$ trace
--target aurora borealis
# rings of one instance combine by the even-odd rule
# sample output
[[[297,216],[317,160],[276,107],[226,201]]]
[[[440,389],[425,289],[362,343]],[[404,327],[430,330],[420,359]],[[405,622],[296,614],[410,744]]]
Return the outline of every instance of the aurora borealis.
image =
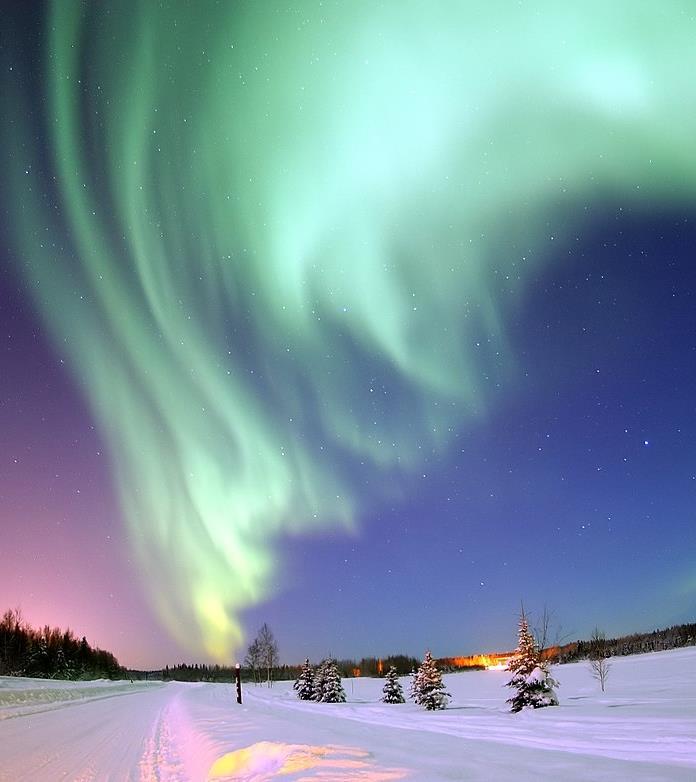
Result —
[[[180,650],[224,662],[244,644],[244,616],[255,611],[288,612],[298,569],[318,593],[331,592],[337,574],[313,545],[328,540],[337,548],[381,534],[404,562],[418,562],[414,529],[467,550],[440,592],[468,594],[456,580],[477,569],[502,543],[477,525],[491,513],[476,492],[504,497],[490,517],[490,529],[543,542],[550,557],[573,568],[577,514],[623,515],[626,527],[614,555],[631,571],[626,540],[646,555],[655,546],[652,521],[635,521],[633,483],[676,502],[659,521],[668,552],[644,586],[660,598],[645,621],[669,621],[694,609],[693,552],[693,449],[664,440],[662,460],[599,486],[588,481],[568,495],[545,484],[556,471],[566,482],[565,464],[610,463],[617,472],[652,448],[650,429],[693,434],[693,367],[644,400],[631,357],[644,356],[647,379],[666,355],[670,367],[693,365],[694,320],[683,323],[666,344],[652,345],[643,324],[671,323],[669,309],[634,308],[648,291],[659,292],[667,263],[676,271],[676,287],[692,296],[694,275],[686,279],[696,192],[695,14],[691,2],[585,2],[575,9],[553,2],[162,2],[60,2],[16,12],[2,54],[3,237],[19,287],[69,368],[108,453],[109,463],[79,468],[109,476],[146,597]],[[601,269],[614,288],[615,312],[594,312],[595,296],[564,299],[562,277],[597,279]],[[554,311],[560,301],[556,346],[544,352],[529,313]],[[534,441],[534,460],[550,439],[563,444],[551,463],[522,464],[511,456]],[[617,257],[606,256],[600,236],[615,213],[623,213]],[[408,573],[402,573],[403,593],[379,586],[390,611],[411,599]],[[562,400],[556,419],[527,430],[523,411],[533,395],[537,421]],[[599,361],[614,379],[599,397],[578,378],[600,373]],[[388,565],[366,561],[352,573],[381,586]],[[572,617],[573,590],[568,584],[547,600]],[[540,588],[529,572],[510,603]],[[644,481],[645,475],[679,478],[684,486]],[[419,489],[433,467],[444,482]],[[627,612],[618,594],[608,624]],[[590,349],[580,345],[584,328],[598,334]],[[647,248],[653,267],[631,264]],[[508,566],[516,554],[508,549],[497,557]],[[479,473],[488,458],[502,470]],[[596,550],[614,550],[604,537]]]

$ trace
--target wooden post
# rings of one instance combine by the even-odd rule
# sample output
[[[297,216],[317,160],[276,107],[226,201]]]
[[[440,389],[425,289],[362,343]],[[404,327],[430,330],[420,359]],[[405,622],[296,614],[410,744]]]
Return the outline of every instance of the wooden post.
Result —
[[[238,662],[236,665],[236,695],[237,703],[241,705],[242,703],[241,677],[241,667]]]

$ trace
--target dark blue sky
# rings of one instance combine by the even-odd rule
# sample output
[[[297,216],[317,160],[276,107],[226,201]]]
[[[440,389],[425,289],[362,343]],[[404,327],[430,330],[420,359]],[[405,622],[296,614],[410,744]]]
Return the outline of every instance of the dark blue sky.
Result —
[[[696,310],[694,306],[696,223],[683,213],[633,213],[609,204],[594,209],[584,234],[535,280],[515,320],[514,339],[519,365],[510,381],[514,389],[484,423],[458,434],[454,446],[443,454],[429,456],[420,477],[404,489],[404,499],[365,517],[365,533],[354,541],[337,537],[289,544],[300,585],[252,616],[257,624],[267,615],[290,636],[298,615],[311,627],[305,650],[311,652],[321,638],[327,650],[378,654],[402,649],[415,653],[428,644],[440,655],[508,648],[514,641],[514,618],[521,600],[537,614],[546,604],[555,616],[556,632],[569,639],[587,636],[597,624],[613,635],[691,620],[694,614],[694,578],[696,467],[693,456],[696,373]]]

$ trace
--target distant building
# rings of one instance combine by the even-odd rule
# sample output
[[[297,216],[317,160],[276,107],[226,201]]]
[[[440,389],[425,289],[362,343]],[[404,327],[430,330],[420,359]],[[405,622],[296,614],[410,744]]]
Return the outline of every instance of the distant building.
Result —
[[[454,670],[459,669],[468,669],[473,668],[477,669],[498,670],[504,669],[513,655],[512,651],[502,653],[493,653],[443,658],[438,659],[438,664],[442,667]]]

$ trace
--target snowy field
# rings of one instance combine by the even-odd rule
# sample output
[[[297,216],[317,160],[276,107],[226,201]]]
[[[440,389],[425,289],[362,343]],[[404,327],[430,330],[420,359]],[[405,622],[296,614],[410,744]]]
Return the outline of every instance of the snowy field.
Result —
[[[164,782],[211,780],[351,782],[387,782],[391,780],[593,780],[696,780],[696,647],[613,660],[605,695],[591,677],[587,662],[555,667],[561,706],[512,715],[506,709],[505,671],[483,671],[447,675],[444,680],[453,697],[449,710],[428,713],[410,704],[386,706],[378,702],[382,681],[367,679],[345,680],[347,704],[319,704],[296,701],[289,682],[270,688],[245,686],[243,707],[236,704],[231,685],[115,682],[71,683],[41,680],[0,678],[0,779],[4,782],[157,780]]]

